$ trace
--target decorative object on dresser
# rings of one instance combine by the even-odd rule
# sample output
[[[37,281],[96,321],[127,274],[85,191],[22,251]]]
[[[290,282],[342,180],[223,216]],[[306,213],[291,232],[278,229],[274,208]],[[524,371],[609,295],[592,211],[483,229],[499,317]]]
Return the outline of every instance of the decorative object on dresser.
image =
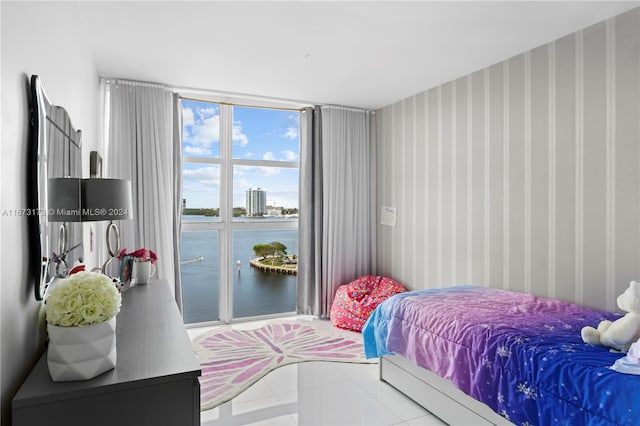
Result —
[[[135,261],[133,270],[134,284],[147,284],[156,271],[155,263],[147,259],[146,261]]]
[[[109,257],[103,265],[101,271],[104,273],[108,273],[107,269],[109,265],[116,257],[120,250],[120,235],[117,225],[112,221],[119,220],[133,219],[132,206],[132,198],[131,181],[123,179],[103,179],[95,178],[93,179],[83,179],[81,191],[82,199],[82,210],[83,212],[82,221],[110,221],[106,231],[106,241]]]
[[[79,229],[74,225],[81,221],[80,189],[81,185],[81,178],[61,177],[59,178],[49,178],[47,183],[48,193],[48,209],[47,214],[50,227],[54,222],[59,223],[57,235],[57,247],[50,247],[51,254],[48,260],[48,270],[46,274],[49,278],[48,282],[49,286],[55,279],[66,277],[75,262],[82,261],[82,256],[69,256],[76,250],[82,252],[82,243],[76,239]],[[50,229],[55,235],[55,228]]]
[[[147,284],[152,276],[156,273],[155,264],[158,258],[154,251],[146,248],[141,248],[130,253],[126,253],[126,248],[120,251],[117,257],[122,262],[121,275],[121,279],[124,283],[131,281],[131,284]]]
[[[132,276],[134,260],[131,256],[125,256],[120,259],[120,267],[119,278],[123,286],[122,289],[125,290],[129,288],[132,284]]]
[[[49,346],[47,352],[47,364],[52,380],[61,381],[88,380],[114,368],[116,364],[116,339],[115,335],[116,317],[121,305],[121,296],[111,279],[103,274],[81,271],[57,281],[49,288],[45,301],[45,312],[49,337]]]

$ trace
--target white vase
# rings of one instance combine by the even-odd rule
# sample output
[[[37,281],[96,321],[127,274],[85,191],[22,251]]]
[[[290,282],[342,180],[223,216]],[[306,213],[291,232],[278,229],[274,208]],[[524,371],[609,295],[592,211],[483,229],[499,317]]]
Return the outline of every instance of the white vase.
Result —
[[[81,327],[64,327],[48,324],[49,344],[47,352],[47,359],[48,367],[52,380],[57,382],[81,380],[88,380],[114,368],[116,364],[116,317],[104,322]]]
[[[155,272],[155,265],[150,262],[152,261],[134,261],[134,271],[133,275],[135,284],[147,284]]]

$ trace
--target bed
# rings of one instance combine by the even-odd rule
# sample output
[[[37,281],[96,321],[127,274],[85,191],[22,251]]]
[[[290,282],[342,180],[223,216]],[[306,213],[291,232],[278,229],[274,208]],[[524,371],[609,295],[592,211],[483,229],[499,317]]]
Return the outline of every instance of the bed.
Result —
[[[402,391],[446,422],[453,424],[505,424],[532,425],[581,424],[585,425],[640,424],[640,376],[621,374],[608,368],[624,354],[582,343],[580,329],[586,325],[596,325],[603,319],[615,320],[620,315],[592,310],[571,303],[498,289],[470,286],[458,286],[408,292],[394,296],[378,306],[362,330],[367,358],[381,357],[380,370],[381,379]]]

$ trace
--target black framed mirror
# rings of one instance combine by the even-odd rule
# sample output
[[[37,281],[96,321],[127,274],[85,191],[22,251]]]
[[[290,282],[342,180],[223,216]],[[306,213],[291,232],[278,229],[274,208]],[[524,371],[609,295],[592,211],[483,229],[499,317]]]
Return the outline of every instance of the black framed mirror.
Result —
[[[38,75],[32,75],[31,80],[31,105],[30,109],[31,121],[31,171],[30,175],[32,224],[32,242],[33,252],[38,260],[34,265],[34,270],[37,281],[35,287],[35,298],[41,301],[49,284],[57,278],[65,277],[74,264],[82,262],[84,255],[82,244],[83,239],[80,206],[80,187],[82,168],[81,131],[74,128],[68,113],[63,107],[53,104],[48,98]]]

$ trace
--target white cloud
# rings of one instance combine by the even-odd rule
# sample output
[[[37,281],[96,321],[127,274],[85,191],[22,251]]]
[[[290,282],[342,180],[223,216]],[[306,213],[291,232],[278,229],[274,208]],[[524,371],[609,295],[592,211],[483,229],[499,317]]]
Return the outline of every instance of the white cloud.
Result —
[[[183,126],[190,126],[194,125],[194,114],[192,109],[190,108],[183,108],[182,110],[182,114]]]
[[[219,115],[215,115],[202,119],[197,119],[190,127],[186,127],[183,134],[184,140],[184,150],[186,155],[201,156],[209,156],[213,154],[212,146],[219,142]],[[197,110],[197,114],[201,117],[201,110]]]
[[[284,156],[287,161],[294,161],[297,159],[297,155],[295,152],[288,150],[284,150],[286,151],[283,151]]]
[[[260,167],[256,168],[256,175],[263,177],[268,177],[280,174],[280,168],[272,167]]]
[[[298,135],[298,129],[294,127],[288,127],[284,136],[285,137],[292,140],[297,139]]]
[[[198,111],[201,117],[212,116],[217,114],[217,108],[212,106],[211,107],[203,108],[198,108]]]
[[[234,167],[234,175],[256,176],[261,178],[278,175],[281,171],[281,168],[277,167],[266,167],[244,166]],[[258,187],[263,187],[266,183],[263,181],[258,181],[260,182],[252,185]]]
[[[244,179],[237,179],[233,181],[235,185],[234,185],[237,190],[238,191],[244,193],[247,189],[251,188],[256,187],[251,181]]]
[[[185,154],[193,156],[211,156],[213,151],[209,148],[211,147],[204,146],[185,146],[184,150]]]
[[[268,151],[263,154],[263,158],[261,159],[268,161],[272,161],[274,160],[274,156],[272,152],[271,152]]]
[[[242,132],[242,126],[238,123],[239,124],[234,124],[232,127],[232,140],[237,143],[242,147],[246,146],[249,142],[249,140],[247,136]]]
[[[202,167],[191,169],[184,169],[183,174],[184,180],[189,182],[193,184],[197,184],[203,186],[220,186],[220,171],[219,167],[206,166],[208,167]]]
[[[194,137],[192,141],[195,143],[204,143],[208,144],[219,141],[219,115],[214,115],[210,117],[203,120],[201,124],[194,124],[193,129]]]
[[[214,107],[208,107],[204,108],[183,108],[183,120],[184,130],[183,137],[184,139],[185,153],[189,155],[199,156],[212,155],[213,153],[212,148],[214,144],[219,143],[220,127],[220,118],[218,108]]]
[[[186,130],[184,137],[184,142],[187,146],[192,145],[194,155],[199,150],[203,151],[207,150],[208,155],[212,155],[211,146],[215,143],[219,143],[220,133],[220,117],[215,108],[204,108],[196,110],[196,113],[189,109],[184,109],[184,123]],[[249,142],[247,135],[243,133],[241,124],[234,124],[232,127],[232,139],[242,147],[246,146]]]

